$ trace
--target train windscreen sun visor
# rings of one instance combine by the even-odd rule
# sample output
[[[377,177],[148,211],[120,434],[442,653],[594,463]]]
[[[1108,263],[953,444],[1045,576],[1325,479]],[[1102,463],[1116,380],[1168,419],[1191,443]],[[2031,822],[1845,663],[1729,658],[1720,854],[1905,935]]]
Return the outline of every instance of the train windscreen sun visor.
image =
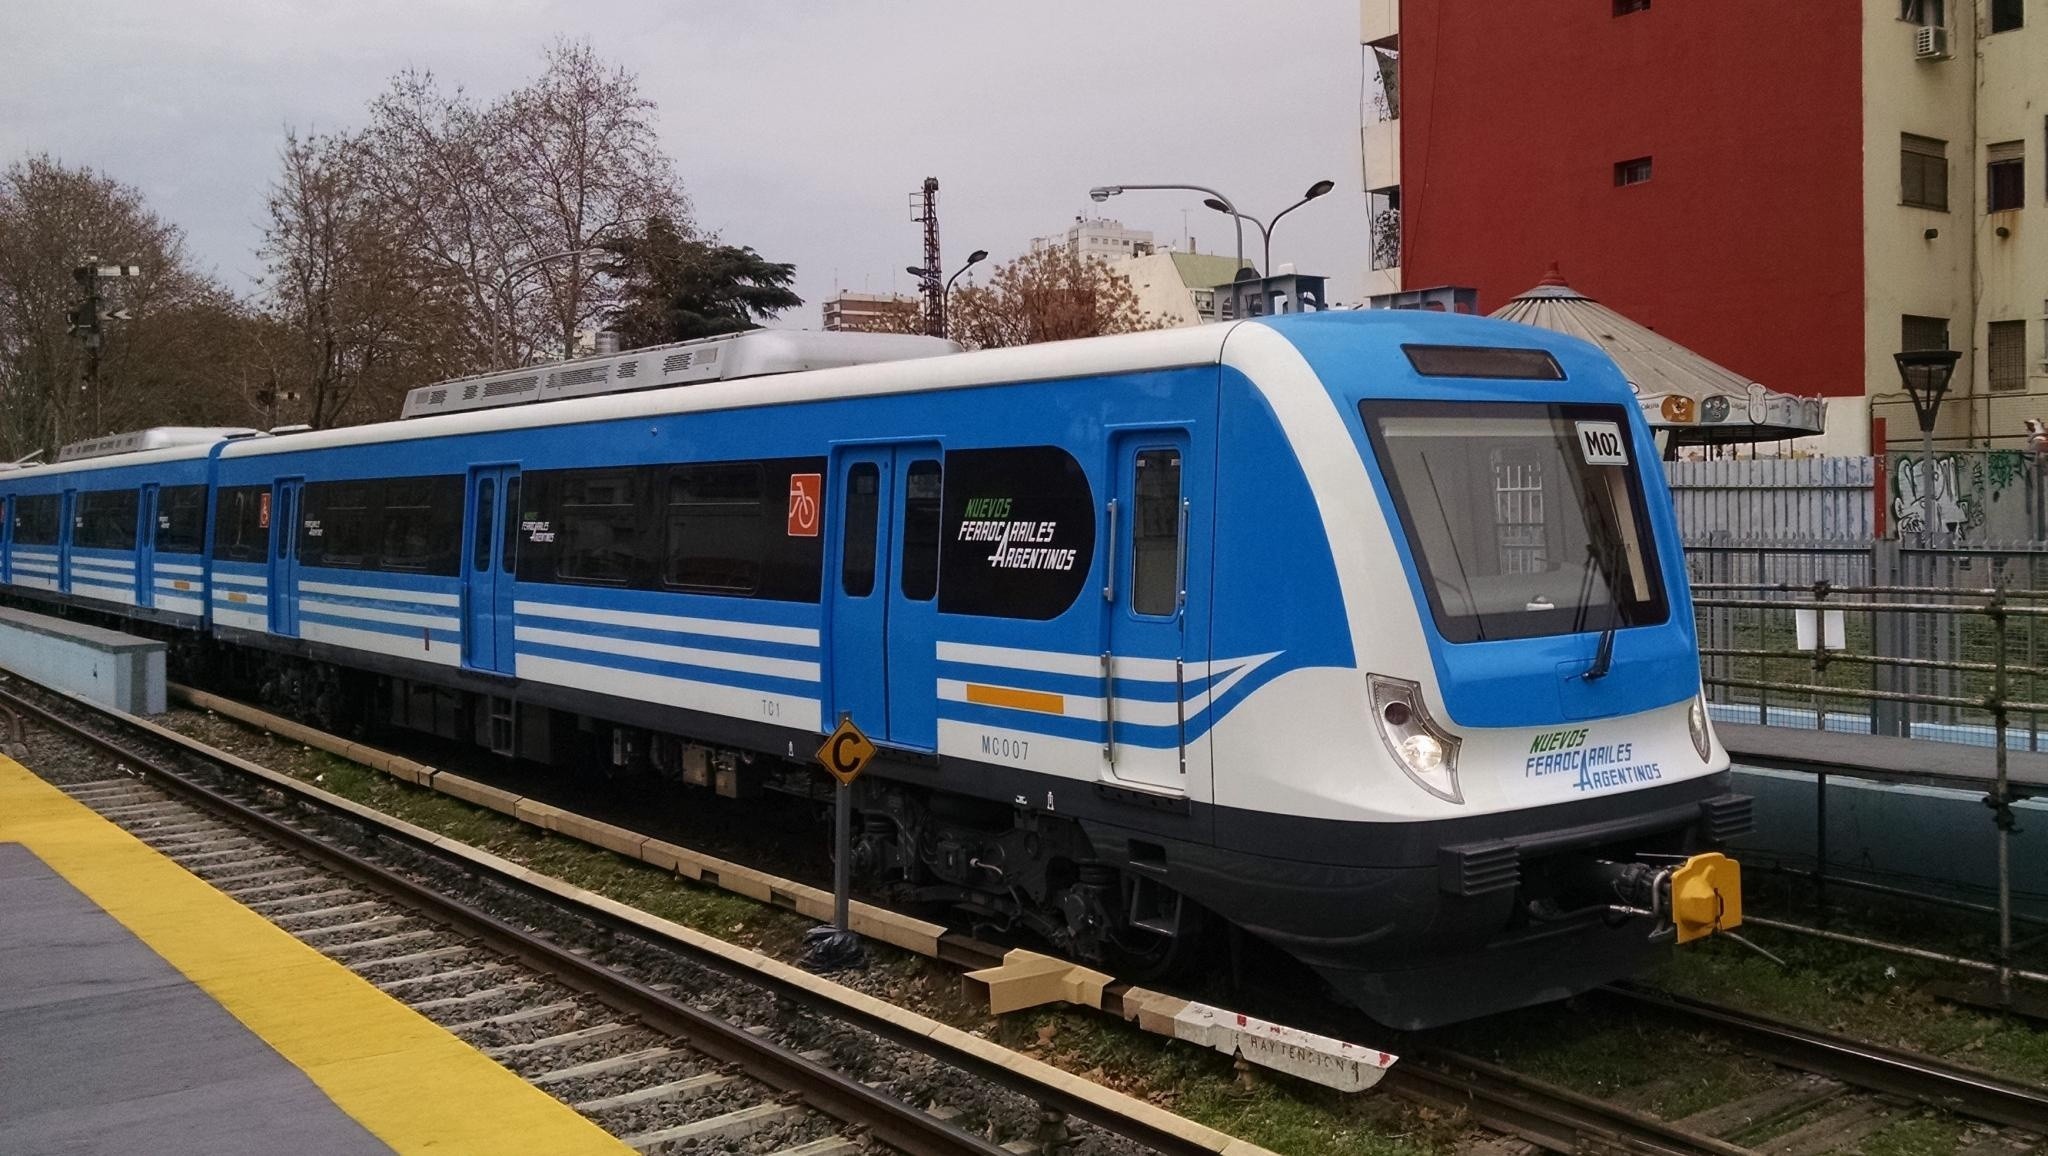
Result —
[[[1626,412],[1614,406],[1543,403],[1364,401],[1360,409],[1440,635],[1455,643],[1590,633],[1664,622],[1669,610],[1645,509]]]

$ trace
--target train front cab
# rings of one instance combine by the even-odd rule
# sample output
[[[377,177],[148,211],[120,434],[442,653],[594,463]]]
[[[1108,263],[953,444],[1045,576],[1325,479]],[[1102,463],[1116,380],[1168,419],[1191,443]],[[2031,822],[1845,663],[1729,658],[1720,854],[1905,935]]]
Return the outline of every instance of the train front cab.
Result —
[[[1314,490],[1330,559],[1302,550],[1285,560],[1292,599],[1314,598],[1326,566],[1342,606],[1326,620],[1348,625],[1346,663],[1281,676],[1220,725],[1216,748],[1217,832],[1214,858],[1182,874],[1191,893],[1312,966],[1348,1000],[1390,1026],[1421,1027],[1558,998],[1637,971],[1700,929],[1698,903],[1673,911],[1682,865],[1747,830],[1749,800],[1728,792],[1727,759],[1705,722],[1685,569],[1654,449],[1617,369],[1594,348],[1555,335],[1482,319],[1324,314],[1259,327],[1285,335],[1248,334],[1236,356],[1260,384]],[[1306,534],[1265,534],[1231,509],[1230,471],[1247,468],[1243,454],[1226,461],[1217,550],[1220,557],[1272,556]],[[1288,617],[1218,568],[1218,654],[1233,618]],[[1721,906],[1728,922],[1740,913],[1732,861],[1715,875]],[[1225,427],[1247,439],[1258,415],[1232,418],[1227,397]],[[1260,721],[1287,712],[1292,730]],[[1640,900],[1633,916],[1615,888]]]

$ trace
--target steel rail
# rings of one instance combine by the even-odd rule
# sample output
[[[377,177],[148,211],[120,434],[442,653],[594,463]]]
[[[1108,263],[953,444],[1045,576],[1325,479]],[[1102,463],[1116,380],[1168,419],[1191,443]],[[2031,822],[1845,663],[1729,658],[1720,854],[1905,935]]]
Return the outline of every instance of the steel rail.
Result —
[[[494,948],[644,1020],[719,1062],[736,1064],[755,1078],[912,1156],[1010,1156],[1001,1147],[722,1019],[699,1010],[477,908],[342,849],[166,767],[147,756],[2,687],[0,705],[30,716],[152,774],[148,780],[490,944]],[[872,1012],[836,1004],[797,984],[764,973],[740,972],[728,961],[649,932],[600,910],[577,908],[576,916],[726,974],[735,974],[776,996],[932,1057],[997,1086],[1171,1156],[1213,1156],[1209,1148],[1168,1131],[1115,1112],[1057,1086],[1042,1084],[1001,1064],[950,1046]],[[65,700],[144,736],[233,773],[201,744],[184,736],[139,731],[123,715],[67,695]],[[513,876],[491,876],[492,881],[558,907],[561,901],[543,889]],[[400,830],[380,829],[376,833],[440,858],[431,845]],[[320,800],[302,796],[298,801],[318,806]]]
[[[1600,989],[1604,996],[1633,1003],[1673,1018],[1705,1023],[1738,1036],[1756,1051],[1781,1063],[1837,1078],[1856,1087],[1903,1096],[1971,1118],[2048,1134],[2048,1090],[1983,1073],[1933,1057],[1852,1039],[1735,1008],[1629,984],[1619,984]]]
[[[1756,1156],[1750,1149],[1676,1126],[1648,1115],[1541,1081],[1481,1060],[1442,1049],[1411,1049],[1400,1064],[1389,1070],[1380,1085],[1407,1098],[1467,1112],[1481,1125],[1522,1139],[1553,1153],[1570,1154],[1627,1152],[1645,1156]]]

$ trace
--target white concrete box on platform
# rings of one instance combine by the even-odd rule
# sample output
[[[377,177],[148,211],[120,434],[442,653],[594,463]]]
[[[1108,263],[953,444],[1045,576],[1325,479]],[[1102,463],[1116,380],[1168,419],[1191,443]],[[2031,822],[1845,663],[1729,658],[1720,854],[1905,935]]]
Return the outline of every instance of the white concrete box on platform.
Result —
[[[0,667],[130,714],[158,714],[166,709],[166,643],[10,608],[0,607]]]

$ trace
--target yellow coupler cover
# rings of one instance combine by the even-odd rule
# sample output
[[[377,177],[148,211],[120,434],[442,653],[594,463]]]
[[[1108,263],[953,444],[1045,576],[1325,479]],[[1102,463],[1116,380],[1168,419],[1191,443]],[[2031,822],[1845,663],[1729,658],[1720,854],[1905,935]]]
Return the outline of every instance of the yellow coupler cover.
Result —
[[[631,1149],[446,1031],[225,895],[13,762],[0,756],[0,840],[22,843],[315,1082],[344,1112],[400,1153],[499,1152],[620,1153]]]
[[[1739,926],[1742,920],[1740,864],[1719,853],[1703,853],[1691,857],[1671,875],[1671,907],[1677,942],[1682,943]]]

